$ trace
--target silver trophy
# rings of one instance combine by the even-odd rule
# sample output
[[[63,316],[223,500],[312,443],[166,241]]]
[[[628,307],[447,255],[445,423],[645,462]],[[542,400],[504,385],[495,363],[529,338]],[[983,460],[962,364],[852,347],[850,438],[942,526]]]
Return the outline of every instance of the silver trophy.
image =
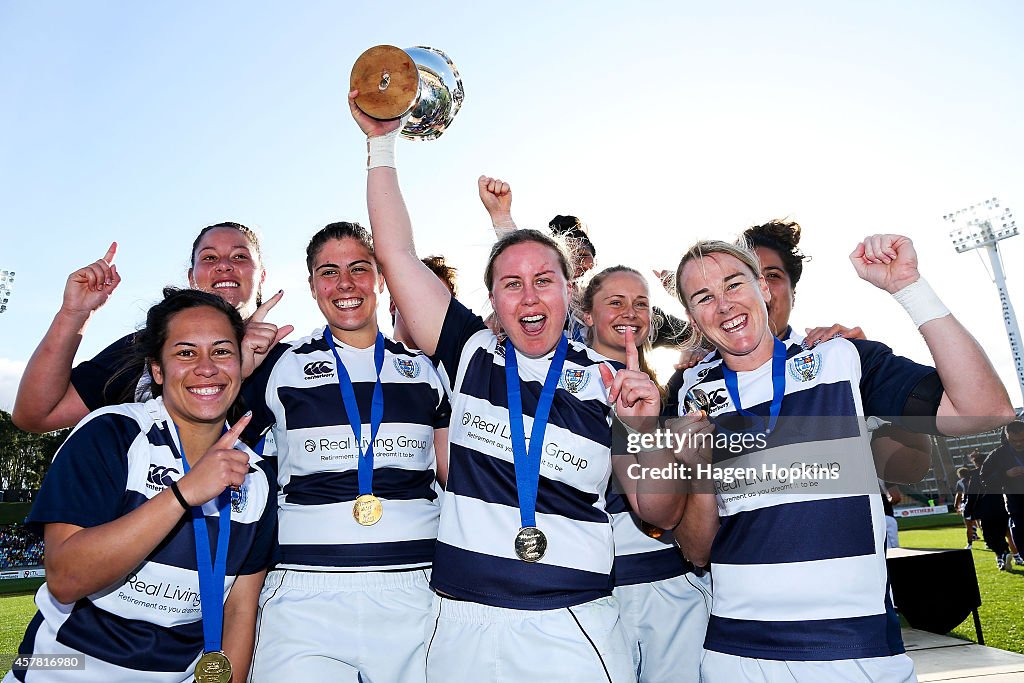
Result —
[[[366,114],[377,119],[388,120],[409,116],[400,133],[403,137],[413,140],[432,140],[438,138],[449,126],[462,105],[464,92],[458,70],[444,52],[431,47],[417,46],[403,50],[394,46],[380,45],[366,50],[354,63],[350,79],[350,89],[360,90],[354,102]]]

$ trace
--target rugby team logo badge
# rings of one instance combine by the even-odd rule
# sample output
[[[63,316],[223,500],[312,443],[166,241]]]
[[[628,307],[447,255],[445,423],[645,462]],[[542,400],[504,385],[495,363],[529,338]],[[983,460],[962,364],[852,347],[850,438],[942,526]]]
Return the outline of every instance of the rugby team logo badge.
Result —
[[[590,373],[585,370],[577,368],[569,368],[564,371],[561,384],[565,389],[574,394],[578,393],[586,387],[589,381]]]
[[[404,376],[410,379],[415,379],[420,373],[420,365],[414,360],[395,357],[394,360],[394,366],[397,371]]]
[[[818,374],[821,368],[822,361],[820,354],[815,351],[806,355],[799,355],[790,360],[788,364],[789,375],[795,380],[801,382],[807,382],[813,380]]]
[[[231,489],[231,507],[233,512],[240,513],[246,508],[248,495],[247,490],[248,486],[244,484],[237,489]]]

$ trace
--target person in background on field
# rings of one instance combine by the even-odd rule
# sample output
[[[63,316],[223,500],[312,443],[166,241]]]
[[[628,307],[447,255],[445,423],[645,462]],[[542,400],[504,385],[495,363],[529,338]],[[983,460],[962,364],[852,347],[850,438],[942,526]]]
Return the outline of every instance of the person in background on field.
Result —
[[[971,495],[977,493],[977,482],[975,478],[978,472],[977,468],[963,466],[957,469],[958,480],[956,484],[954,502],[954,507],[958,513],[962,515],[964,522],[967,542],[965,548],[972,549],[974,541],[978,540],[976,529],[976,522],[972,515],[973,510],[968,507],[968,501],[971,500]],[[979,455],[978,451],[973,451],[969,456],[972,460]]]
[[[894,506],[899,504],[902,500],[902,494],[897,486],[888,482],[881,484],[883,508],[883,513],[885,517],[886,527],[886,533],[885,540],[886,548],[896,548],[900,547],[898,532],[898,524],[894,514]]]
[[[996,495],[1001,491],[1010,535],[1010,543],[1007,552],[1012,549],[1013,553],[1012,558],[1020,565],[1024,565],[1024,560],[1018,552],[1024,542],[1024,422],[1014,421],[1004,427],[1002,438],[1003,444],[987,456],[981,470],[982,479],[986,486],[992,487],[989,492]],[[1002,557],[1004,569],[1008,569],[1011,555],[1007,554]]]

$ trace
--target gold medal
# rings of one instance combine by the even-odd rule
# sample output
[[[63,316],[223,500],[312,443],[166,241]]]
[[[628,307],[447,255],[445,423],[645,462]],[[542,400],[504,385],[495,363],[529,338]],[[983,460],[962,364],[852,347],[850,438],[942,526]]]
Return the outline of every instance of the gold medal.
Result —
[[[363,494],[356,499],[353,506],[353,517],[360,525],[367,526],[371,526],[378,522],[382,516],[382,504],[379,498],[371,494]]]
[[[514,546],[516,555],[522,560],[528,562],[538,562],[544,555],[547,548],[547,540],[545,534],[536,527],[522,527],[516,535]]]
[[[665,531],[661,528],[641,520],[641,527],[640,527],[644,534],[651,538],[658,539],[664,535]]]
[[[229,683],[232,673],[231,663],[223,651],[215,651],[213,652],[205,652],[200,658],[195,668],[195,679],[196,683]]]

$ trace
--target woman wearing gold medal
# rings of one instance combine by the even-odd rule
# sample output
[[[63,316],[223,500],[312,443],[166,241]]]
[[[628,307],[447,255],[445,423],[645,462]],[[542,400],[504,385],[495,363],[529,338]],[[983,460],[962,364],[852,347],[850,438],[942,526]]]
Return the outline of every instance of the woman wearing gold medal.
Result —
[[[484,277],[504,340],[492,333],[480,318],[459,303],[415,256],[410,220],[401,197],[394,165],[394,143],[400,122],[371,120],[355,106],[350,93],[351,114],[369,139],[368,205],[377,256],[414,341],[452,377],[452,423],[449,436],[449,470],[431,584],[437,594],[427,632],[427,680],[562,681],[635,681],[632,654],[621,631],[616,604],[611,596],[612,533],[603,498],[611,472],[611,407],[622,417],[659,415],[660,393],[649,377],[633,367],[607,372],[607,390],[602,375],[603,358],[562,334],[568,306],[570,267],[558,242],[535,230],[518,230],[496,241]],[[671,528],[682,513],[682,501],[677,495],[639,501],[649,521]]]
[[[200,291],[166,289],[164,300],[149,310],[146,327],[137,335],[136,346],[153,378],[154,400],[102,409],[87,416],[59,450],[30,514],[28,523],[44,526],[47,580],[36,596],[37,612],[18,651],[24,656],[77,657],[79,670],[12,670],[3,681],[185,682],[219,680],[245,680],[252,651],[258,594],[273,551],[274,485],[263,460],[236,442],[249,417],[226,429],[225,418],[241,387],[243,321],[235,309],[218,297]]]
[[[443,481],[445,458],[435,456],[435,438],[443,441],[450,411],[443,387],[427,358],[382,335],[377,326],[377,297],[383,286],[369,232],[355,223],[331,223],[312,236],[305,253],[311,292],[324,318],[324,327],[311,335],[277,345],[260,368],[246,382],[242,395],[254,415],[245,438],[254,443],[265,430],[273,429],[277,450],[279,497],[278,561],[261,594],[256,648],[250,680],[254,682],[287,680],[415,683],[423,680],[424,652],[422,633],[428,619],[431,596],[427,577],[433,558],[439,512],[437,479]]]

